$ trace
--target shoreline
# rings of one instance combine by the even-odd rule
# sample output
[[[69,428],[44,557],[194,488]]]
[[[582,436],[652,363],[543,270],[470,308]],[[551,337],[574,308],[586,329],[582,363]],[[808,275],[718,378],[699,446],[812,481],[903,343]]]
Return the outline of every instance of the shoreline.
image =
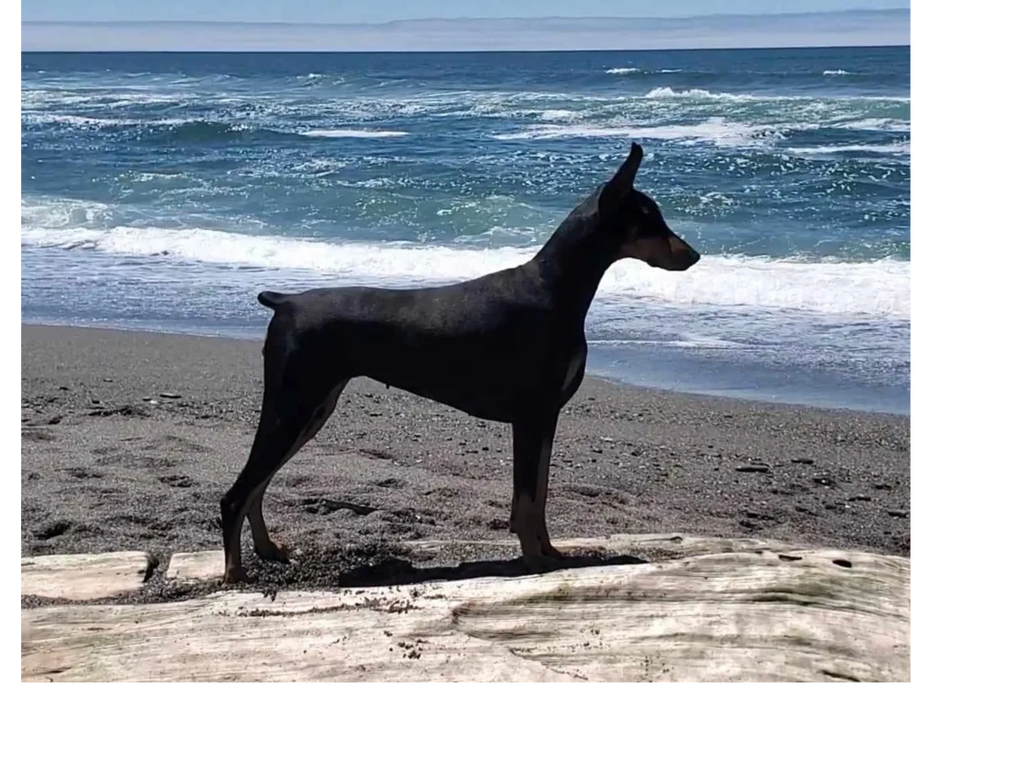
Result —
[[[720,390],[676,387],[669,383],[654,370],[645,377],[630,377],[614,370],[628,371],[628,367],[618,366],[604,361],[602,370],[592,372],[595,367],[599,369],[607,350],[598,341],[591,341],[586,377],[617,386],[650,390],[684,396],[738,401],[742,403],[781,406],[910,418],[910,411],[897,408],[858,407],[850,405],[834,405],[806,395],[801,398],[758,398],[752,391],[744,390],[734,395]],[[34,319],[22,322],[22,327],[66,328],[116,332],[231,340],[245,342],[262,341],[265,335],[264,327],[229,326],[218,332],[197,327],[170,328],[156,324],[85,324],[46,319]]]
[[[578,394],[563,410],[552,458],[547,522],[554,540],[674,532],[697,536],[756,538],[904,556],[910,555],[910,418],[688,395],[611,383],[587,375]],[[145,549],[161,558],[173,552],[220,549],[218,501],[243,464],[252,441],[262,393],[259,342],[234,339],[38,325],[22,325],[22,556]],[[268,489],[264,510],[271,535],[303,553],[300,565],[261,567],[252,553],[248,529],[242,534],[246,563],[260,578],[291,587],[337,586],[343,570],[402,559],[418,564],[423,557],[401,547],[420,540],[474,543],[431,552],[431,566],[506,557],[511,490],[511,431],[507,425],[485,422],[363,378],[350,384],[322,432],[279,472]]]

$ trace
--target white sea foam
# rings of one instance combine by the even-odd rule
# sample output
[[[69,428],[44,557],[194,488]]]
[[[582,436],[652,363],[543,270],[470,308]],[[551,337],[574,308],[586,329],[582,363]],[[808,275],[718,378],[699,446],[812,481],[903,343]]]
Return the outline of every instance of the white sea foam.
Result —
[[[592,347],[596,346],[619,347],[623,346],[634,347],[652,347],[686,349],[734,349],[743,347],[743,343],[711,337],[694,336],[686,339],[660,340],[630,339],[608,339],[588,340],[588,345]]]
[[[171,118],[150,119],[144,118],[99,118],[87,116],[50,113],[22,112],[22,124],[64,124],[82,127],[171,126],[202,123],[207,121],[199,119]],[[409,132],[396,130],[345,128],[336,129],[313,129],[300,132],[302,136],[332,138],[391,138],[407,136]],[[234,131],[254,130],[261,127],[245,123],[229,125],[229,130]],[[276,130],[267,125],[266,130]]]
[[[407,136],[408,132],[404,131],[363,129],[314,129],[302,132],[302,135],[310,137],[341,138],[390,138]]]
[[[146,119],[142,118],[100,118],[89,116],[52,113],[22,112],[22,122],[29,124],[64,124],[78,126],[108,127],[123,126],[139,126],[143,125],[158,126],[179,125],[189,122],[200,122],[177,118]]]
[[[910,103],[910,97],[872,95],[866,96],[857,95],[823,96],[810,95],[714,92],[699,88],[688,89],[677,91],[670,87],[657,87],[644,94],[642,98],[654,100],[663,99],[687,99],[732,102],[762,102],[824,105],[830,103],[875,102]]]
[[[899,142],[894,144],[878,145],[855,144],[845,145],[829,145],[813,147],[786,148],[786,152],[795,154],[810,155],[824,155],[851,152],[864,153],[906,155],[912,154],[910,142]]]
[[[539,140],[565,138],[619,137],[642,139],[679,140],[686,143],[709,142],[719,146],[760,146],[772,143],[784,135],[783,130],[777,127],[759,126],[728,121],[715,117],[700,123],[683,125],[637,126],[580,124],[570,125],[537,125],[521,131],[496,135],[497,140]]]
[[[605,73],[614,75],[627,74],[635,73],[640,71],[639,68],[631,67],[618,67],[605,70]]]
[[[96,228],[96,213],[46,219],[39,211],[27,213],[23,205],[21,243],[28,248],[83,249],[101,253],[141,256],[168,253],[167,257],[196,262],[319,272],[332,283],[375,283],[394,286],[458,281],[519,264],[532,257],[533,250],[520,248],[472,249],[397,243],[383,244],[339,243],[231,233],[202,229],[174,229],[151,227]],[[681,274],[652,269],[634,260],[619,262],[608,271],[601,284],[601,295],[653,300],[672,305],[750,306],[839,314],[861,314],[907,320],[910,312],[910,266],[907,262],[817,263],[728,256],[706,256],[694,269]]]
[[[670,87],[657,87],[645,94],[644,98],[651,99],[671,97],[679,96],[679,94]]]
[[[857,130],[861,130],[895,132],[911,132],[911,124],[909,120],[903,120],[891,118],[864,118],[845,122],[840,124],[841,127]]]
[[[563,120],[568,120],[573,118],[578,114],[572,110],[558,109],[543,110],[539,115],[542,120],[550,121]]]
[[[769,95],[757,96],[750,94],[735,94],[727,92],[712,92],[705,89],[698,88],[676,91],[670,87],[659,87],[651,90],[644,95],[644,99],[683,99],[736,102],[788,100],[789,97]],[[807,97],[793,97],[801,100]]]
[[[21,202],[21,222],[23,227],[51,230],[57,234],[64,228],[87,226],[105,226],[113,221],[113,210],[110,206],[96,202],[64,198],[23,198]]]
[[[22,123],[35,124],[63,124],[79,126],[86,126],[105,127],[131,125],[138,124],[137,120],[111,118],[98,118],[87,116],[56,114],[22,113]]]
[[[838,76],[849,75],[849,72],[842,69],[835,70],[827,70],[823,71],[823,76]]]

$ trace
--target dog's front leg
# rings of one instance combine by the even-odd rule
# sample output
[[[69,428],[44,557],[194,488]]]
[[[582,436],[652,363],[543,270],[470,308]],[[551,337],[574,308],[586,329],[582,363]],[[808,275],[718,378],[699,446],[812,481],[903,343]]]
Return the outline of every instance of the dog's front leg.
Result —
[[[556,429],[558,414],[556,409],[538,410],[536,414],[513,423],[513,462],[514,488],[511,513],[510,528],[519,538],[525,562],[533,569],[546,570],[558,567],[561,555],[551,544],[546,525],[545,514],[551,452]]]

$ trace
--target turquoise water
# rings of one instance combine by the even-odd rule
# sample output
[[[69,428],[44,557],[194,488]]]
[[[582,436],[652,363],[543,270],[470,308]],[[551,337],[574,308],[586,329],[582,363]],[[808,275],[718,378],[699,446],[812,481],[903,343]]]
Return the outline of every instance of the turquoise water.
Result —
[[[910,93],[908,48],[724,51],[436,54],[22,54],[22,316],[27,321],[260,336],[268,319],[254,293],[332,284],[426,285],[463,279],[527,260],[573,206],[614,171],[634,138],[647,150],[637,185],[658,200],[668,222],[705,256],[689,273],[668,274],[631,261],[615,265],[605,278],[589,318],[590,372],[654,386],[774,400],[908,413],[910,306]]]

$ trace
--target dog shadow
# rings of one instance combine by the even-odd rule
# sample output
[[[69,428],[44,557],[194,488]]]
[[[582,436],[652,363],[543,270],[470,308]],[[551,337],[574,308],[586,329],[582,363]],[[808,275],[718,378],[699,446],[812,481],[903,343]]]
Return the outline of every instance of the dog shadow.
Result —
[[[529,567],[521,558],[468,560],[454,565],[431,565],[414,562],[407,557],[407,553],[391,551],[364,553],[355,558],[345,558],[333,550],[304,552],[286,565],[248,561],[248,580],[236,587],[245,590],[261,590],[270,596],[284,590],[333,590],[353,588],[386,587],[497,577],[510,578],[530,576],[556,571],[613,565],[643,564],[649,562],[635,556],[606,553],[565,554],[554,568],[542,571]]]
[[[640,564],[649,563],[643,559],[628,555],[594,554],[590,555],[571,555],[563,557],[557,567],[541,571],[531,568],[520,558],[505,560],[483,560],[463,562],[455,566],[418,566],[403,558],[392,558],[380,563],[362,566],[343,572],[339,576],[339,587],[380,587],[498,577],[509,578],[531,576],[551,572],[600,566]]]

